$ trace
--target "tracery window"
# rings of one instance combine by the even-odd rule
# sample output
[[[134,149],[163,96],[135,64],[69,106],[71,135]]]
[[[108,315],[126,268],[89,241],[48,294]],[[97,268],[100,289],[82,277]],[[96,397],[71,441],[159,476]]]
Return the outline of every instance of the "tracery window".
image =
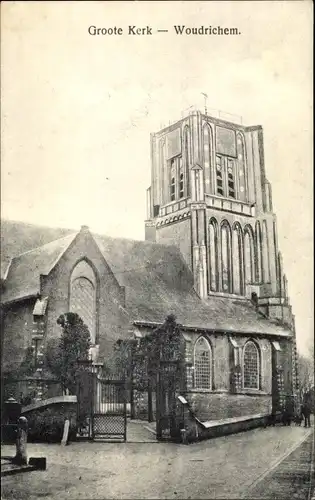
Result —
[[[267,224],[265,220],[263,221],[262,232],[262,239],[263,261],[263,279],[265,283],[271,282],[270,281],[270,272],[269,251],[269,241],[268,237]]]
[[[244,388],[259,389],[259,354],[258,349],[256,345],[253,341],[248,341],[244,347],[243,368],[243,384]]]
[[[254,244],[252,231],[246,228],[245,232],[244,241],[244,257],[245,261],[244,263],[245,279],[245,283],[248,284],[253,283],[255,279],[255,272],[254,261],[255,255],[254,248]]]
[[[232,238],[232,247],[233,269],[233,293],[238,294],[243,294],[243,280],[242,257],[242,231],[238,223],[233,229]]]
[[[217,222],[213,219],[211,219],[209,227],[209,242],[210,264],[210,291],[218,291],[218,235],[218,231]]]
[[[256,277],[259,283],[260,282],[262,281],[262,258],[263,260],[262,253],[262,235],[260,223],[258,220],[256,223],[256,235],[255,233],[256,239],[256,251],[257,255],[256,264]]]
[[[212,192],[212,162],[213,140],[212,131],[209,125],[205,125],[203,128],[203,160],[204,164],[205,186],[205,192],[208,193]]]
[[[236,199],[235,167],[235,161],[233,158],[225,157],[220,155],[216,155],[216,175],[217,195],[224,196]]]
[[[232,287],[231,270],[232,266],[231,259],[231,235],[230,228],[228,223],[224,223],[221,227],[221,251],[222,287],[222,291],[228,293],[232,293]]]
[[[184,194],[188,195],[189,193],[189,185],[190,163],[190,132],[189,127],[187,124],[184,128],[184,137],[183,141],[184,147],[184,162],[185,160],[184,169]],[[186,194],[185,192],[186,189]]]
[[[88,328],[91,336],[91,343],[95,345],[96,327],[96,280],[93,269],[91,267],[85,260],[79,262],[73,270],[70,281],[70,301],[69,308],[70,312],[77,313],[81,318]]]
[[[176,156],[169,161],[170,169],[170,201],[174,201],[181,198],[185,197],[185,175],[182,157],[180,156]]]
[[[247,197],[246,188],[246,160],[244,140],[242,134],[237,134],[237,151],[238,173],[238,181],[239,185],[238,194],[238,199],[242,201],[246,201]]]
[[[212,379],[211,373],[212,369],[212,356],[211,347],[208,341],[204,337],[200,337],[195,343],[194,354],[194,360],[195,388],[202,389],[211,389]]]

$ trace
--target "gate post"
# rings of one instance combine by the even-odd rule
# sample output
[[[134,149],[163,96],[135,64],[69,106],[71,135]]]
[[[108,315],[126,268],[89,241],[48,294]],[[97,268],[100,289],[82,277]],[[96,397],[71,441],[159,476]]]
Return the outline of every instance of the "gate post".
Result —
[[[152,422],[153,420],[153,414],[152,395],[152,382],[151,375],[149,372],[148,377],[148,422]]]
[[[135,413],[134,392],[134,365],[135,367],[134,356],[135,348],[137,344],[137,342],[134,338],[130,343],[131,344],[130,349],[130,364],[129,362],[130,370],[129,376],[130,390],[130,417],[131,419],[135,419]]]
[[[16,454],[12,461],[14,463],[20,465],[27,465],[27,438],[28,426],[28,422],[26,418],[22,416],[18,420],[18,426],[16,444]]]

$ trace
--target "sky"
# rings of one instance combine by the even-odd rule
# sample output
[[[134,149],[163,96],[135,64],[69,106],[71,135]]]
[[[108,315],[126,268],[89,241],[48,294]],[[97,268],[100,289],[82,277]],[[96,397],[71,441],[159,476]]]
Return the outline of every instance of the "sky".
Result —
[[[313,111],[312,86],[312,2],[289,1],[257,2],[8,2],[2,3],[1,30],[1,90],[2,94],[1,127],[1,215],[5,218],[49,226],[78,229],[87,224],[91,230],[114,236],[144,239],[144,221],[146,217],[146,190],[150,184],[150,134],[182,117],[191,105],[203,108],[203,92],[207,94],[209,114],[218,115],[218,110],[242,117],[243,125],[263,125],[267,176],[272,185],[274,211],[277,215],[279,243],[289,284],[289,292],[296,319],[298,348],[305,354],[313,338],[313,178],[312,121]],[[237,27],[241,34],[236,36],[176,35],[173,25]],[[123,27],[124,35],[88,35],[89,26],[100,28]],[[152,27],[152,35],[127,35],[129,26]],[[156,29],[169,29],[168,33],[157,33]]]

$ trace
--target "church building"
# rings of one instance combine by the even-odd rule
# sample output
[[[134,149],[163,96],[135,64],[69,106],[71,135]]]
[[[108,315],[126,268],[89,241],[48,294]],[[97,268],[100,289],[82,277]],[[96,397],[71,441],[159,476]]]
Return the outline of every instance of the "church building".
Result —
[[[231,123],[195,110],[181,120],[151,135],[151,186],[147,192],[147,219],[145,223],[145,242],[94,234],[84,225],[79,232],[45,228],[7,221],[2,222],[2,337],[4,370],[20,363],[27,347],[33,344],[39,365],[42,349],[47,339],[61,334],[56,319],[67,311],[77,312],[89,328],[91,339],[91,355],[94,361],[109,359],[116,340],[145,335],[160,326],[169,314],[175,315],[185,341],[186,384],[185,396],[198,416],[204,420],[267,414],[280,407],[285,394],[294,395],[297,389],[296,346],[294,318],[289,301],[287,282],[278,245],[276,218],[272,205],[271,187],[266,177],[262,127]]]

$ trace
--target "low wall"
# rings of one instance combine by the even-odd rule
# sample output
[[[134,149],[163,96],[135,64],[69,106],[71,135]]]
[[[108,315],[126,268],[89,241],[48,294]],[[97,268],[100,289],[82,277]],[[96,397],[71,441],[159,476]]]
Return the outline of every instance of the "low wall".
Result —
[[[271,424],[271,417],[267,414],[258,414],[249,416],[237,417],[223,420],[215,422],[211,421],[206,422],[202,422],[191,416],[186,419],[186,435],[187,443],[190,443],[198,441],[227,435],[249,430],[254,428],[265,427]],[[280,420],[278,417],[276,421]]]
[[[26,417],[28,421],[28,440],[31,442],[41,441],[48,442],[61,442],[65,421],[67,418],[70,422],[70,426],[69,439],[72,440],[76,438],[76,431],[77,401],[76,396],[60,396],[37,402],[22,408],[22,415]]]
[[[220,422],[215,425],[208,426],[204,424],[198,424],[198,440],[207,439],[240,432],[249,430],[254,428],[266,426],[268,424],[269,416],[264,414],[258,414],[250,416],[228,419],[226,421]]]

